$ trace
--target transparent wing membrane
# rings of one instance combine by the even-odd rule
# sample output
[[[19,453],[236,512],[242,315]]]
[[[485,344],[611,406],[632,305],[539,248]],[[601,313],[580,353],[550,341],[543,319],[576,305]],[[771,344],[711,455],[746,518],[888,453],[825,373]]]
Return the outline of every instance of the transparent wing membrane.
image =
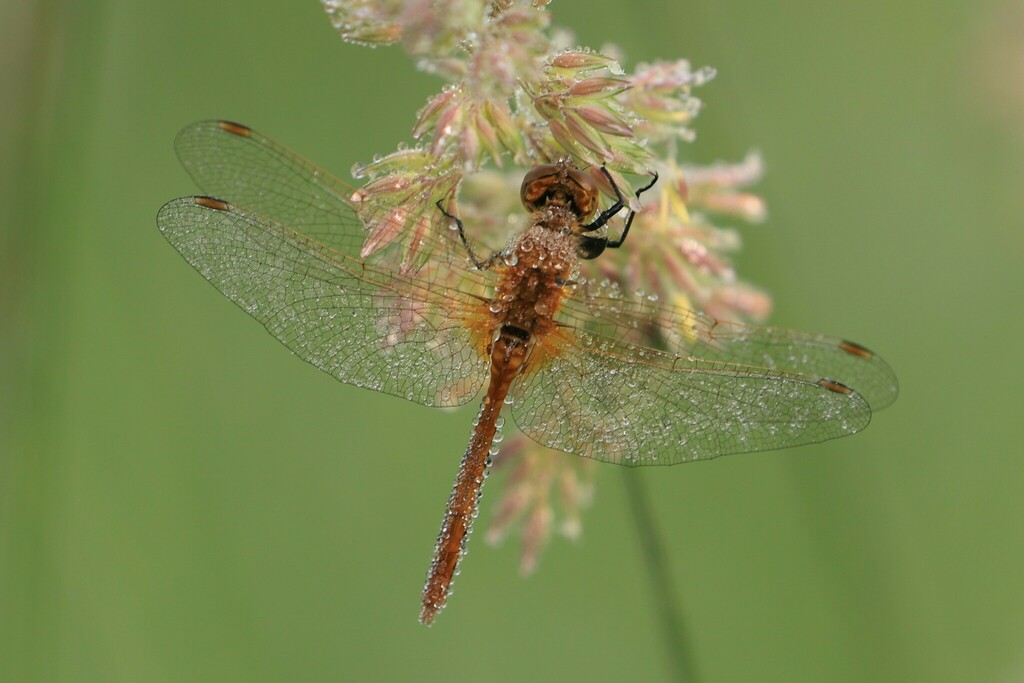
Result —
[[[346,254],[357,256],[366,232],[350,201],[353,191],[348,185],[260,133],[242,125],[219,121],[202,121],[183,129],[175,139],[175,149],[183,166],[200,188],[209,195],[229,200],[234,204],[303,233]]]
[[[342,253],[358,257],[368,235],[365,224],[379,225],[386,232],[383,223],[395,223],[394,217],[382,214],[374,206],[361,206],[353,201],[356,189],[260,132],[233,122],[210,120],[192,124],[181,131],[175,141],[175,150],[183,166],[204,193],[230,201],[236,205],[292,228]],[[419,251],[462,271],[464,275],[479,285],[482,281],[480,274],[469,271],[470,264],[466,253],[451,235],[436,230],[422,232],[416,236]],[[408,226],[396,225],[396,231]]]
[[[511,388],[511,413],[520,430],[545,446],[613,463],[629,465],[667,465],[730,454],[775,449],[817,442],[852,434],[868,426],[872,410],[860,395],[842,384],[772,369],[679,356],[577,331],[573,343],[544,354],[550,359]]]
[[[673,354],[801,374],[813,379],[827,378],[855,388],[874,410],[880,410],[892,404],[898,396],[898,383],[894,372],[883,359],[859,344],[820,334],[724,321],[638,293],[626,292],[612,283],[586,283],[578,289],[576,296],[566,300],[561,320],[571,327],[584,328],[596,334],[618,340],[649,343],[652,338],[660,340],[665,349]]]
[[[376,269],[264,217],[207,197],[186,197],[167,203],[158,214],[159,229],[184,258],[222,293],[257,320],[295,354],[339,380],[397,396],[426,405],[449,406],[462,404],[477,394],[487,375],[487,362],[472,343],[469,317],[484,304],[460,292],[428,287],[411,278]]]
[[[254,130],[229,122],[207,121],[185,128],[175,142],[183,165],[204,191],[219,197],[185,197],[166,204],[158,215],[159,229],[192,266],[297,355],[339,380],[429,405],[455,406],[475,397],[489,376],[488,342],[500,326],[488,312],[496,273],[472,270],[464,248],[444,232],[424,232],[415,239],[438,258],[427,267],[409,273],[383,252],[365,260],[359,256],[367,234],[363,221],[387,220],[359,213],[350,186]],[[557,330],[538,340],[523,374],[515,380],[509,394],[512,415],[524,432],[546,446],[605,461],[629,465],[668,464],[811,443],[851,434],[867,426],[872,411],[891,405],[898,391],[895,375],[883,360],[860,345],[823,335],[718,321],[686,308],[602,283],[571,283],[573,291],[556,315]]]

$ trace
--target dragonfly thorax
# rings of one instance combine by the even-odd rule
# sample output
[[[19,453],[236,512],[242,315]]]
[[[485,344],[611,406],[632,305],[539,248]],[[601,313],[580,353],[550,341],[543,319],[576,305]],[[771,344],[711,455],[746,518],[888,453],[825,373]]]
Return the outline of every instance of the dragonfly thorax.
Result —
[[[579,275],[579,261],[576,236],[555,230],[537,221],[514,239],[509,248],[516,256],[516,266],[502,268],[490,309],[495,329],[503,325],[512,325],[533,334],[550,326],[565,294],[564,285]],[[547,209],[538,214],[547,214]]]

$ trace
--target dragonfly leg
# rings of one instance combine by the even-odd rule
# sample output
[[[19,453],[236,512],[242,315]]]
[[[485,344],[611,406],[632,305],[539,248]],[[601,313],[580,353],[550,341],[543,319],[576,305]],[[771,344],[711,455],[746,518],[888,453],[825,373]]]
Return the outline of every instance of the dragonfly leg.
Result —
[[[442,204],[442,200],[437,200],[436,205],[443,215],[450,220],[454,221],[461,241],[470,259],[476,268],[480,270],[488,270],[496,261],[501,256],[501,252],[497,252],[486,259],[481,260],[476,254],[470,245],[467,239],[462,221],[458,217],[446,210]]]
[[[625,201],[617,185],[605,166],[602,165],[601,170],[609,182],[616,195],[616,202],[607,209],[601,212],[595,220],[588,224],[580,226],[580,229],[585,232],[589,232],[604,226],[607,222],[623,208]]]
[[[636,214],[635,210],[630,210],[622,232],[617,240],[610,240],[607,236],[595,237],[584,235],[580,237],[579,248],[580,257],[584,259],[592,259],[597,257],[607,248],[619,248],[624,242]],[[618,188],[605,168],[601,168],[611,183],[618,199],[614,205],[604,212],[592,223],[580,228],[585,231],[590,231],[602,226],[616,213],[623,207],[624,201]],[[657,172],[652,172],[652,181],[635,192],[637,197],[651,188],[657,181],[659,177]]]
[[[637,211],[631,210],[628,215],[622,232],[618,240],[612,241],[607,241],[606,248],[618,248],[623,244]],[[636,191],[636,196],[639,198],[642,193],[652,188],[659,178],[657,172],[652,172],[652,178],[651,182]]]

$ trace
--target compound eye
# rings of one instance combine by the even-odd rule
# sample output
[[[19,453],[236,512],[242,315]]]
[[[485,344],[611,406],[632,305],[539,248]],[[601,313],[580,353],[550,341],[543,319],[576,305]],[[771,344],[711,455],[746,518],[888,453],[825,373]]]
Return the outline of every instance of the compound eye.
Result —
[[[571,166],[568,170],[568,181],[566,185],[572,200],[578,219],[585,220],[595,212],[597,207],[598,193],[595,187],[583,172]]]
[[[521,188],[521,200],[524,206],[528,211],[533,212],[540,210],[544,206],[547,196],[555,185],[559,184],[560,164],[546,164],[534,167],[525,176]]]

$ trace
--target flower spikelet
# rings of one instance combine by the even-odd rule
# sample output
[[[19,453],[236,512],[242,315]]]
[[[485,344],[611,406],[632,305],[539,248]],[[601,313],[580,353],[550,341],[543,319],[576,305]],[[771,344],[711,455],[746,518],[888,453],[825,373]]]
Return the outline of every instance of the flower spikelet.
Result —
[[[437,206],[461,217],[468,237],[480,255],[494,253],[527,219],[518,200],[518,187],[527,168],[569,156],[611,203],[616,197],[609,176],[637,214],[629,234],[628,248],[607,250],[600,258],[584,262],[581,280],[597,288],[606,287],[707,312],[721,319],[761,320],[770,312],[770,297],[740,280],[730,260],[742,243],[737,227],[719,227],[719,221],[757,223],[766,217],[765,203],[749,189],[763,174],[761,158],[753,152],[740,162],[698,166],[681,160],[680,149],[695,138],[694,123],[704,104],[694,93],[716,76],[710,67],[693,68],[687,60],[659,61],[625,70],[613,48],[603,51],[576,46],[570,32],[553,29],[547,2],[514,0],[322,0],[331,21],[345,41],[367,45],[399,45],[412,57],[418,69],[436,75],[441,83],[410,123],[414,147],[403,143],[395,151],[352,169],[364,183],[351,199],[367,227],[363,257],[393,257],[402,271],[428,275],[437,283],[448,277],[441,261],[466,257],[465,249],[451,238],[450,221]],[[507,441],[495,463],[506,473],[505,486],[488,538],[495,543],[518,529],[522,539],[521,570],[531,571],[550,535],[557,532],[572,538],[580,533],[581,511],[592,496],[592,461],[547,450],[520,435]],[[676,328],[678,318],[638,332],[638,342],[653,345],[688,333]],[[646,185],[655,171],[660,181],[638,200],[631,189]],[[620,219],[601,229],[613,239],[623,227]],[[429,251],[450,243],[453,247],[442,255]]]

